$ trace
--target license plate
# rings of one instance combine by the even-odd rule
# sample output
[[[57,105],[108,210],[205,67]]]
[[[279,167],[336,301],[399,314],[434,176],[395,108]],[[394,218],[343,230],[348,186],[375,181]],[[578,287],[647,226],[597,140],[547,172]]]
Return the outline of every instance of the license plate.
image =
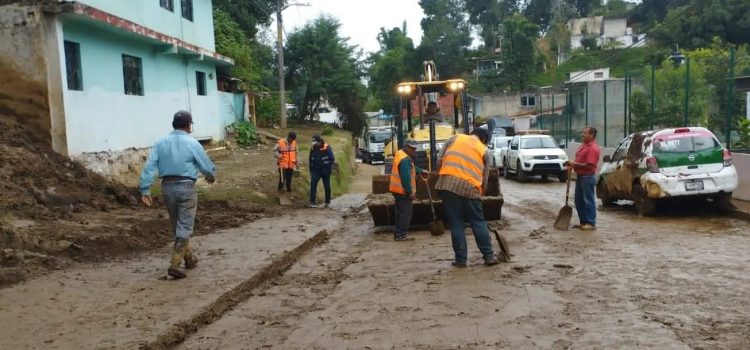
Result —
[[[700,191],[704,189],[704,184],[702,180],[696,180],[698,181],[693,181],[685,182],[685,187],[687,191]]]

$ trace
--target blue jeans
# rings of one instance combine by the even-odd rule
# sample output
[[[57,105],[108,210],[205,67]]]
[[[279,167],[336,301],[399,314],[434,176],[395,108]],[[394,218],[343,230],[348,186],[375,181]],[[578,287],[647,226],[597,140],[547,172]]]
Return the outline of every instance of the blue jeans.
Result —
[[[318,182],[322,179],[325,192],[325,203],[329,204],[331,200],[330,172],[311,171],[311,178],[310,201],[311,204],[316,204],[316,198],[317,192]]]
[[[465,231],[465,222],[469,222],[471,226],[477,245],[485,260],[493,258],[493,252],[488,227],[483,215],[482,202],[478,199],[471,199],[459,196],[449,191],[440,191],[439,194],[442,200],[443,213],[450,227],[452,243],[455,255],[455,261],[459,263],[464,263],[468,260],[467,243]]]
[[[197,193],[195,189],[195,182],[191,181],[180,181],[176,182],[162,182],[162,190],[170,220],[170,228],[176,239],[189,239],[193,231],[197,207]]]
[[[596,201],[595,197],[596,175],[579,175],[576,180],[575,193],[575,204],[579,219],[580,225],[587,224],[596,225]]]

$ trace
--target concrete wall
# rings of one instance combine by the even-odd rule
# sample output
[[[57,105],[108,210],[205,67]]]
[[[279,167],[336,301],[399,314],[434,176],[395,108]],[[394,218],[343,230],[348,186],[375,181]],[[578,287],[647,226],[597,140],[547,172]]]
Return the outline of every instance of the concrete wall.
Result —
[[[603,34],[607,37],[614,37],[623,36],[627,34],[627,20],[624,18],[618,18],[614,19],[604,19],[603,24]]]
[[[219,113],[221,121],[221,125],[222,129],[240,119],[246,120],[247,118],[244,112],[245,110],[245,93],[229,93],[218,91],[219,103]]]
[[[193,22],[183,19],[180,0],[173,0],[175,11],[171,12],[161,7],[159,0],[77,0],[77,1],[111,14],[117,16],[167,35],[178,38],[189,43],[214,51],[215,47],[215,42],[213,26],[212,0],[193,0]]]
[[[575,136],[585,125],[590,125],[596,127],[599,132],[599,143],[602,145],[613,146],[617,146],[624,136],[624,127],[625,123],[624,116],[625,109],[624,80],[608,80],[606,82],[607,106],[606,115],[607,121],[606,136],[605,138],[604,126],[605,110],[604,105],[605,85],[605,81],[599,81],[575,84],[569,86],[572,96],[572,105],[574,115],[572,121],[572,127]],[[588,114],[586,107],[586,89],[588,89]]]
[[[744,154],[734,153],[733,156],[734,165],[738,174],[739,182],[739,186],[737,190],[733,192],[733,198],[746,201],[750,201],[750,177],[747,176],[750,174],[750,154]],[[575,159],[575,153],[580,144],[581,143],[570,143],[569,147],[566,149],[566,153],[570,159]],[[602,159],[606,155],[613,155],[615,148],[601,147],[601,155]],[[601,169],[602,162],[600,158],[599,169]]]
[[[217,141],[223,138],[217,89],[215,65],[201,61],[190,61],[185,56],[156,53],[153,46],[137,39],[120,36],[101,31],[95,31],[81,22],[65,21],[63,25],[64,39],[80,43],[83,84],[83,91],[64,90],[65,112],[67,123],[68,151],[70,155],[107,151],[120,151],[125,149],[150,147],[156,140],[172,130],[171,124],[172,116],[178,110],[185,109],[193,112],[194,124],[194,136],[198,138],[210,137]],[[125,95],[122,62],[122,53],[142,58],[144,96]],[[207,96],[197,96],[195,71],[206,72]]]
[[[55,38],[59,27],[55,21],[46,19],[40,7],[34,6],[12,5],[0,5],[0,113],[15,116],[20,121],[38,131],[39,138],[42,142],[49,143],[59,152],[65,153],[64,117],[58,113],[50,116],[50,102],[60,103],[61,98],[59,89],[50,91],[50,86],[60,85],[59,65]],[[52,44],[45,40],[49,37],[53,38]]]
[[[474,110],[476,115],[484,117],[525,115],[538,113],[541,104],[546,114],[551,113],[553,96],[548,92],[543,92],[541,97],[537,92],[532,92],[528,93],[497,94],[479,95],[481,99],[474,103]],[[566,97],[565,93],[559,92],[554,93],[554,104],[556,110],[566,105]],[[527,95],[536,96],[536,106],[525,107],[521,105],[521,97]]]

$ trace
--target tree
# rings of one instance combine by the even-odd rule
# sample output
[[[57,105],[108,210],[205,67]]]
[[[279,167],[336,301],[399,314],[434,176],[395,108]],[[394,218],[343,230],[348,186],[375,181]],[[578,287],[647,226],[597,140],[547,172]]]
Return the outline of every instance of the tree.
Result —
[[[266,26],[270,25],[277,7],[277,0],[214,0],[213,5],[214,9],[218,9],[229,15],[245,33],[249,38],[254,38],[257,32],[258,26]]]
[[[486,48],[491,49],[498,47],[497,39],[500,31],[499,25],[514,14],[520,10],[520,0],[465,0],[465,7],[469,17],[469,22],[478,27],[482,39]]]
[[[421,22],[423,33],[421,43],[417,51],[417,56],[420,61],[434,60],[437,67],[437,71],[443,79],[463,76],[470,67],[466,53],[472,41],[470,27],[465,17],[462,1],[458,0],[420,0],[419,4],[424,9],[424,17]]]
[[[507,80],[507,84],[510,89],[514,91],[519,91],[526,88],[531,80],[536,71],[537,66],[536,51],[536,42],[539,36],[539,27],[531,22],[522,15],[517,13],[504,22],[504,38],[502,48],[502,74]]]
[[[651,37],[664,46],[678,46],[691,49],[709,46],[714,37],[719,37],[725,42],[733,44],[745,44],[750,43],[750,0],[720,0],[712,1],[692,0],[687,5],[669,9],[667,15],[652,32]]]
[[[362,126],[363,114],[362,109],[367,98],[366,88],[362,82],[364,67],[359,58],[360,54],[354,46],[348,45],[347,40],[339,34],[341,23],[333,17],[321,16],[296,31],[289,34],[285,51],[286,55],[286,78],[300,109],[300,118],[305,118],[312,115],[312,113],[322,100],[326,100],[338,109],[344,118],[344,127],[357,134]]]
[[[421,62],[417,61],[416,51],[413,42],[406,34],[406,24],[401,28],[393,28],[387,32],[383,27],[377,37],[380,44],[380,50],[370,56],[369,79],[369,87],[375,103],[382,109],[388,109],[396,98],[395,85],[401,81],[410,80],[417,80],[419,76],[419,69]]]
[[[586,17],[590,15],[592,11],[598,8],[602,7],[602,0],[565,0],[568,4],[573,10],[574,14],[578,17]]]
[[[554,9],[553,4],[553,0],[530,0],[523,12],[524,16],[530,21],[540,27],[542,33],[546,33],[550,26],[554,15],[553,11]]]

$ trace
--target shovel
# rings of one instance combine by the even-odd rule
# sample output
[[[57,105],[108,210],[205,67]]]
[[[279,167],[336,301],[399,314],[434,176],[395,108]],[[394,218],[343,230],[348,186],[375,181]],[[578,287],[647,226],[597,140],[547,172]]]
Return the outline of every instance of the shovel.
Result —
[[[287,192],[282,188],[282,189],[278,191],[279,204],[283,206],[287,206],[292,204],[292,202],[290,198],[289,197],[289,193]],[[283,178],[282,171],[279,167],[279,179],[280,183],[283,183]]]
[[[434,206],[431,194],[431,191],[429,187],[429,182],[427,177],[421,177],[425,184],[427,190],[429,202],[431,213],[431,221],[428,225],[428,228],[431,234],[435,236],[441,235],[445,233],[445,229],[442,220],[438,220],[435,213]]]
[[[511,263],[511,255],[508,244],[505,238],[495,229],[490,228],[489,230],[493,233],[498,243],[500,250],[500,254],[497,256],[500,261],[507,263]]]
[[[565,205],[560,210],[556,220],[554,224],[554,228],[558,230],[562,230],[567,231],[569,228],[572,216],[572,207],[568,205],[569,199],[571,171],[569,168],[567,172],[566,187],[566,198]]]

